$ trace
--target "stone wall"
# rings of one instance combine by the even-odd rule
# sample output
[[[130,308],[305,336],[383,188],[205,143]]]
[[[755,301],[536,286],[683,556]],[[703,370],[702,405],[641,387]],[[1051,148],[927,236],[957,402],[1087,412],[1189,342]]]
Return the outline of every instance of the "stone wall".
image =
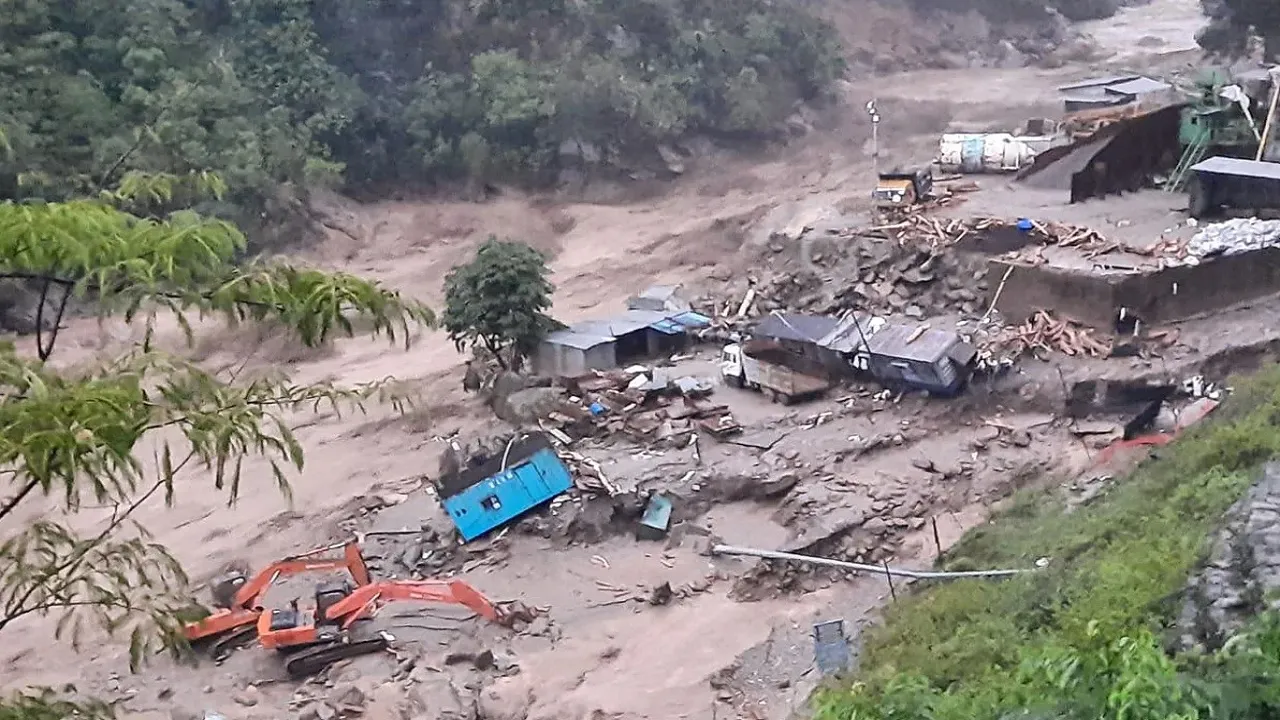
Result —
[[[1280,609],[1280,601],[1273,596],[1280,591],[1280,463],[1272,462],[1267,465],[1252,490],[1229,511],[1225,525],[1219,533],[1209,560],[1205,567],[1190,580],[1180,621],[1181,643],[1186,648],[1199,647],[1212,650],[1218,648],[1251,617],[1266,609]]]

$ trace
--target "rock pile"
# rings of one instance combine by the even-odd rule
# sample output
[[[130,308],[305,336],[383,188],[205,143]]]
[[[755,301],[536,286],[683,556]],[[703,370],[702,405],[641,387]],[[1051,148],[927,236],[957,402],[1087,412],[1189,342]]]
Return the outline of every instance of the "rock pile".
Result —
[[[947,314],[977,315],[985,312],[988,294],[987,259],[978,241],[996,232],[1023,235],[1026,245],[1009,253],[1032,263],[1045,246],[1070,247],[1092,255],[1135,250],[1106,238],[1091,228],[1050,222],[1033,221],[1021,228],[1016,221],[994,218],[942,219],[915,212],[896,222],[865,228],[848,228],[826,231],[830,237],[816,238],[810,229],[791,239],[798,246],[824,241],[824,251],[800,250],[800,258],[766,256],[763,261],[774,268],[773,273],[740,280],[718,296],[703,298],[699,310],[734,327],[747,318],[775,311],[836,315],[848,310],[919,318]],[[774,243],[770,255],[782,254],[786,243]]]
[[[1189,254],[1199,257],[1209,257],[1217,255],[1234,255],[1270,247],[1280,246],[1280,220],[1263,220],[1255,218],[1238,218],[1205,226],[1189,242],[1186,248]]]
[[[973,229],[962,221],[941,222],[926,216],[914,215],[902,222],[865,230],[846,229],[834,238],[829,252],[813,254],[808,267],[794,267],[806,263],[765,260],[776,267],[772,273],[733,284],[722,293],[702,300],[700,310],[718,319],[732,319],[750,291],[754,291],[746,317],[777,311],[802,312],[833,315],[856,308],[860,312],[888,313],[917,318],[948,312],[979,313],[986,290],[984,257],[954,252],[948,247]]]

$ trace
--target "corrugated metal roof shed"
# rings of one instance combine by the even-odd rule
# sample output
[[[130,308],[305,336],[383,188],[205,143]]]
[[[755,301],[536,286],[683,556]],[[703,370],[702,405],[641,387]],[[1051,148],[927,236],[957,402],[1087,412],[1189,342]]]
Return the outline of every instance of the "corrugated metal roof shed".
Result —
[[[752,330],[753,336],[801,342],[811,342],[816,343],[830,333],[839,323],[838,319],[826,316],[773,313],[760,321]]]
[[[1105,90],[1109,93],[1128,95],[1138,95],[1169,90],[1172,86],[1168,83],[1145,77],[1138,77],[1127,81],[1106,85]]]
[[[680,285],[654,285],[627,299],[627,307],[634,310],[669,311],[686,311],[691,309],[690,303],[679,296]]]
[[[678,323],[687,328],[699,328],[708,327],[711,323],[711,318],[695,311],[690,310],[673,315],[670,319]]]
[[[1108,77],[1092,78],[1056,87],[1059,92],[1068,92],[1074,90],[1080,90],[1090,88],[1114,85],[1136,79],[1142,77],[1138,75],[1121,75]]]
[[[889,324],[868,338],[869,351],[873,354],[920,362],[932,363],[948,355],[951,349],[958,341],[958,335],[954,332],[938,329],[925,329],[916,339],[911,339],[921,326],[910,324]]]
[[[544,338],[544,342],[582,350],[586,350],[615,341],[613,337],[581,332],[571,328],[564,330],[560,330],[549,334]]]
[[[1213,173],[1236,176],[1257,177],[1276,180],[1280,180],[1280,164],[1227,157],[1211,157],[1191,167],[1191,171]]]
[[[614,338],[641,330],[665,319],[666,315],[658,311],[635,310],[629,310],[621,314],[604,318],[587,320],[574,324],[570,329],[577,332]]]
[[[851,314],[839,321],[837,325],[825,336],[819,340],[819,345],[837,353],[853,353],[862,350],[862,335],[869,337],[883,325],[883,321],[877,322],[876,319],[861,315]]]
[[[604,337],[612,339],[648,328],[670,335],[678,334],[690,327],[704,327],[710,324],[710,319],[695,312],[689,311],[673,314],[666,312],[633,309],[612,317],[597,319],[584,320],[571,326],[567,331],[582,335]]]
[[[1096,93],[1073,92],[1063,95],[1063,102],[1069,106],[1091,106],[1100,108],[1120,105],[1127,101],[1125,97],[1107,93],[1104,87]]]

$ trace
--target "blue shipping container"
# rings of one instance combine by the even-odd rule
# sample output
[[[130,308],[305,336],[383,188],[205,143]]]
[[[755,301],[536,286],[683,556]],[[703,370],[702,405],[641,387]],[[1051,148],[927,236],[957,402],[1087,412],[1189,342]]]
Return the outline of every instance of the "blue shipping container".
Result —
[[[570,473],[551,447],[544,445],[531,454],[517,460],[509,456],[507,469],[487,476],[441,499],[442,504],[464,540],[468,542],[512,520],[568,490],[573,484]]]

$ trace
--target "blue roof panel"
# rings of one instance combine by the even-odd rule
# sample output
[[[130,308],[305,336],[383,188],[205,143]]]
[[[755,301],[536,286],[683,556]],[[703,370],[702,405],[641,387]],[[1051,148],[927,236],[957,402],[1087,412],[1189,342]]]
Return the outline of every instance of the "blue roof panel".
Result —
[[[711,318],[694,311],[685,311],[672,316],[671,320],[685,327],[699,328],[708,327],[711,323]]]
[[[669,335],[676,335],[684,332],[685,327],[672,319],[664,319],[657,322],[651,323],[648,327],[659,332]]]

